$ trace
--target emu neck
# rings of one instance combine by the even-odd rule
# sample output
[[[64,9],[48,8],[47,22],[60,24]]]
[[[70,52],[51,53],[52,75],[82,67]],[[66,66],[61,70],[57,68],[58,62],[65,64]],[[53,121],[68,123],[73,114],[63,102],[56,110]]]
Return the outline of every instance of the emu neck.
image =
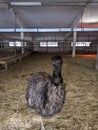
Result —
[[[52,77],[52,83],[56,85],[58,85],[63,82],[62,76],[61,73],[62,65],[58,65],[60,66],[55,66],[54,69]]]

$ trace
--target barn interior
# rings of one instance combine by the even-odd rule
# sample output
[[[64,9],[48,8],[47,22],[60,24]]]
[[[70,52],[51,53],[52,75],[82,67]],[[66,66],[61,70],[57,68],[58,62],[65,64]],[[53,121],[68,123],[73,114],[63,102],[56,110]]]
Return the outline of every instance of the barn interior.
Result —
[[[51,65],[51,59],[53,55],[58,54],[63,57],[63,61],[62,74],[65,85],[66,95],[65,103],[61,111],[61,112],[50,118],[43,118],[44,123],[46,130],[98,130],[98,78],[98,42],[97,44],[98,36],[98,0],[35,0],[22,0],[18,1],[14,0],[0,0],[0,105],[0,130],[39,130],[40,128],[39,116],[37,112],[27,106],[27,103],[25,98],[28,81],[33,73],[42,71],[46,72],[52,76],[53,67]]]

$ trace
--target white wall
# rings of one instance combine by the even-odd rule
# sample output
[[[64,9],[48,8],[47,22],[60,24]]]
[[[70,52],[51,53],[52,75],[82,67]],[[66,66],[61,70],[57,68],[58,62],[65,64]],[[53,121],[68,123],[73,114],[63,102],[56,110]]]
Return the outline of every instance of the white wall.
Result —
[[[34,43],[33,44],[33,51],[42,52],[62,52],[69,53],[70,52],[71,54],[72,51],[71,42],[62,43],[58,43],[58,47],[40,47],[40,43],[36,42]],[[76,47],[76,52],[78,53],[80,50],[80,53],[85,53],[89,52],[90,53],[91,52],[92,53],[96,52],[96,44],[91,44],[91,46],[89,47]]]

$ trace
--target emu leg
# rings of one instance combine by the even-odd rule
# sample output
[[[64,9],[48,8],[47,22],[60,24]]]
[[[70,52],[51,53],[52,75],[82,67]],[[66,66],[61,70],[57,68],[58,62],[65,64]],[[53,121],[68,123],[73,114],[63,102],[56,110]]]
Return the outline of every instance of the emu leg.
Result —
[[[42,118],[40,115],[41,126],[41,130],[45,130],[45,129]]]

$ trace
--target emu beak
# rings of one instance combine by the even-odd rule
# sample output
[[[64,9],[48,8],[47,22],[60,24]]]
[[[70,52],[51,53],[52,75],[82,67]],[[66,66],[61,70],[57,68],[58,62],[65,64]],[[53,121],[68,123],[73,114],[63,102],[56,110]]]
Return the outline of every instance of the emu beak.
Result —
[[[52,61],[51,65],[52,64],[53,67],[55,64],[56,63]]]

